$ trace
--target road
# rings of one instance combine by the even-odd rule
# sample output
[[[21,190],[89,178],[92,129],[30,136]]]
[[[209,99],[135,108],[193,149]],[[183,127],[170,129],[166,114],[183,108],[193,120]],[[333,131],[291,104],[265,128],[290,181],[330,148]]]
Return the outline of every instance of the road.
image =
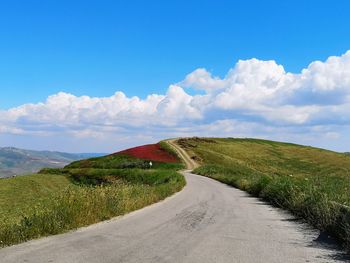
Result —
[[[177,143],[177,139],[168,139],[170,140],[166,140],[166,141],[177,153],[181,158],[185,164],[188,170],[192,170],[198,167],[199,165],[196,161],[191,158],[190,157],[186,151],[180,147]]]
[[[327,248],[317,241],[318,232],[307,226],[296,221],[289,215],[258,200],[237,189],[232,188],[214,180],[184,172],[187,182],[186,187],[180,192],[161,202],[121,217],[64,234],[32,241],[0,250],[0,262],[12,263],[68,262],[81,263],[96,262],[185,262],[237,262],[241,263],[260,262],[266,263],[283,262],[340,262],[342,254],[333,248]]]

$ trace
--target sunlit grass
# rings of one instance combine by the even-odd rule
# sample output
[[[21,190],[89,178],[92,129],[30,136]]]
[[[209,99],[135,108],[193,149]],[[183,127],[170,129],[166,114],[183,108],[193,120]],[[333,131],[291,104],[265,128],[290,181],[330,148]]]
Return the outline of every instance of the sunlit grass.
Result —
[[[241,189],[266,200],[277,206],[288,209],[298,216],[303,218],[321,230],[329,232],[339,240],[348,248],[350,247],[350,210],[346,207],[350,206],[350,157],[343,154],[316,148],[292,144],[252,139],[220,139],[202,140],[198,138],[181,141],[183,147],[192,155],[202,162],[202,167],[195,169],[196,173],[207,176]]]
[[[145,161],[136,158],[107,156],[107,157],[95,158],[74,163],[62,169],[44,169],[38,174],[0,180],[0,246],[7,246],[43,236],[61,233],[73,229],[91,224],[130,212],[161,200],[182,189],[185,184],[184,177],[175,171],[183,167],[181,163],[155,163],[153,169],[149,169]]]
[[[109,185],[89,186],[81,186],[79,187],[72,185],[59,192],[54,193],[47,199],[38,202],[22,215],[20,221],[18,217],[9,217],[0,223],[0,242],[3,246],[21,242],[35,238],[64,232],[68,230],[91,224],[133,211],[163,199],[168,196],[180,190],[184,184],[184,180],[179,174],[174,174],[169,182],[156,185],[134,184],[122,182]]]
[[[51,198],[52,194],[60,191],[73,184],[68,177],[59,175],[35,174],[34,175],[20,176],[13,178],[0,179],[0,221],[3,222],[7,219],[12,218],[19,218],[30,210],[32,206],[43,200],[41,199]]]

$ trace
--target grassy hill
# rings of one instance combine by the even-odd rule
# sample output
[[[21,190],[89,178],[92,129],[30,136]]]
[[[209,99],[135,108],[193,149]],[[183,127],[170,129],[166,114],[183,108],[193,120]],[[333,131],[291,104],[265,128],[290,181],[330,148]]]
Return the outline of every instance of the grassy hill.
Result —
[[[44,168],[37,174],[0,180],[0,247],[18,243],[35,238],[64,232],[68,230],[94,223],[135,210],[160,200],[180,190],[185,184],[184,177],[175,171],[184,167],[179,159],[165,146],[157,145],[152,157],[159,155],[161,160],[166,156],[177,162],[154,161],[151,169],[149,165],[150,159],[144,159],[129,155],[124,152],[101,157],[87,159],[74,162],[62,168]]]
[[[9,178],[0,180],[0,220],[3,221],[9,218],[21,218],[23,214],[28,214],[34,205],[49,197],[53,194],[56,193],[70,185],[72,185],[72,181],[67,176],[42,174],[33,174],[26,176],[22,176],[14,178]]]
[[[73,161],[87,158],[95,156],[100,156],[100,154],[75,154],[58,152],[46,151],[39,151],[27,150],[11,147],[4,147],[0,149],[0,178],[9,177],[15,175],[20,175],[28,173],[33,173],[38,171],[44,167],[62,167],[68,164]]]
[[[275,205],[289,210],[306,220],[323,231],[329,232],[341,241],[346,247],[350,249],[350,210],[346,207],[350,206],[350,156],[344,154],[316,148],[293,144],[254,139],[214,138],[192,138],[177,140],[179,144],[196,160],[202,164],[195,172],[218,180],[246,191],[256,196],[263,198]]]

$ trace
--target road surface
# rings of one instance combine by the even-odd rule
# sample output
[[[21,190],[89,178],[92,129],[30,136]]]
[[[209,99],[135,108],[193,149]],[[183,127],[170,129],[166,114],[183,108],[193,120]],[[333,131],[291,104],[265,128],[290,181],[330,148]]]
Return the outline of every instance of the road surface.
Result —
[[[191,158],[190,157],[186,151],[180,147],[177,143],[177,139],[168,139],[170,140],[166,140],[166,141],[178,154],[181,158],[185,164],[188,170],[192,170],[198,167],[199,165],[196,161]]]
[[[317,241],[318,232],[294,220],[291,216],[256,199],[243,192],[208,178],[199,176],[184,172],[187,182],[186,187],[180,192],[161,202],[131,213],[125,216],[77,230],[73,232],[32,241],[0,250],[0,262],[12,263],[71,262],[77,263],[100,262],[198,262],[202,263],[211,262],[267,263],[310,262],[338,262],[345,261],[341,253],[333,248],[327,248]]]

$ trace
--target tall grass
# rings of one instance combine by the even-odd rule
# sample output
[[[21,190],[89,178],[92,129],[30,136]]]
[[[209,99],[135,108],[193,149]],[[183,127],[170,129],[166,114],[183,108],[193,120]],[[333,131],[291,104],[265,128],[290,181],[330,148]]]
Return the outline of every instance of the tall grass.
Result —
[[[185,180],[182,175],[176,172],[184,166],[180,163],[166,163],[154,162],[153,169],[149,169],[148,161],[122,155],[111,155],[106,157],[94,158],[75,162],[62,169],[44,169],[37,174],[19,178],[4,179],[0,181],[0,189],[6,190],[9,197],[0,202],[0,247],[16,244],[35,238],[56,234],[118,216],[143,207],[163,199],[172,194],[182,189],[185,184]],[[27,186],[34,188],[26,192]],[[16,209],[14,214],[11,208]]]
[[[176,151],[177,150],[175,150],[165,141],[160,141],[159,143],[160,147],[175,157],[176,157],[180,162],[181,158]]]
[[[87,186],[76,186],[72,185],[60,192],[54,194],[49,198],[41,201],[31,208],[31,211],[23,215],[19,221],[18,218],[10,218],[0,222],[0,242],[1,246],[5,246],[44,236],[65,232],[69,230],[94,223],[127,213],[158,201],[180,190],[185,184],[184,178],[180,175],[174,172],[168,180],[162,182],[155,180],[151,184],[119,182],[107,185]],[[154,175],[155,179],[158,176]]]
[[[350,167],[350,158],[342,154],[315,148],[283,143],[251,139],[211,139],[215,142],[210,143],[202,142],[198,140],[188,140],[188,150],[199,156],[203,165],[195,170],[194,172],[220,181],[246,191],[253,195],[264,199],[276,206],[287,209],[296,215],[304,219],[322,231],[326,231],[337,239],[350,251],[350,178],[347,172]]]

